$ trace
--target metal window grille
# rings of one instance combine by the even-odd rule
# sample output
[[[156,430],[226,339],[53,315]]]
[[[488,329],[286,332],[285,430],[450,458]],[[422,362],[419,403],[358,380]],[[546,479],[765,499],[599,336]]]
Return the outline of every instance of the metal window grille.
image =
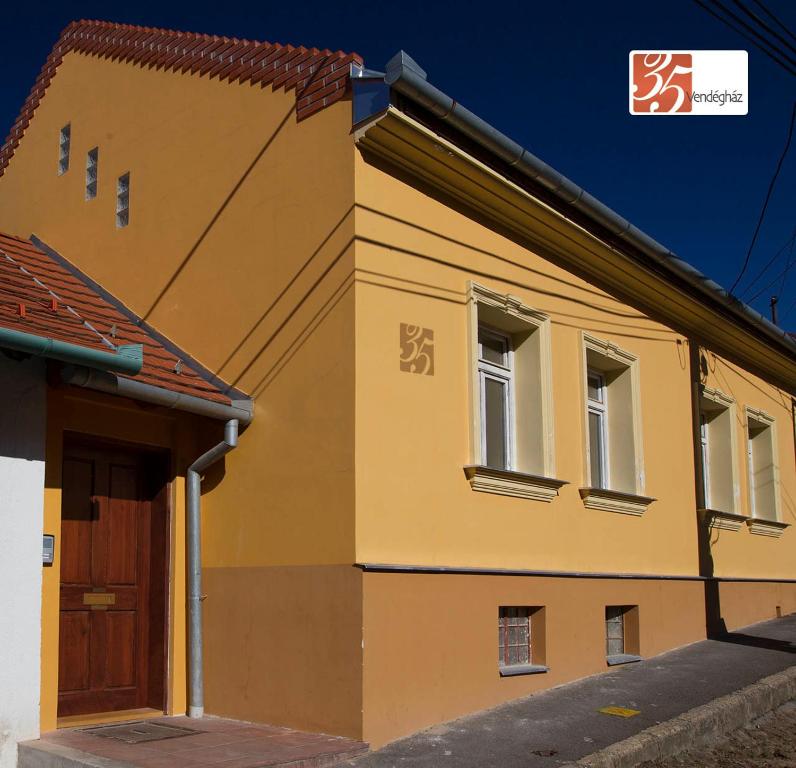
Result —
[[[531,640],[531,619],[532,609],[528,607],[499,607],[499,666],[508,666],[530,664],[532,659]]]
[[[71,125],[68,124],[59,131],[59,149],[58,174],[62,175],[69,169],[71,133]]]
[[[625,609],[620,606],[607,606],[605,610],[606,636],[606,656],[620,655],[625,653],[625,638],[624,619]]]
[[[86,185],[85,196],[86,200],[91,200],[97,197],[98,183],[98,148],[94,148],[87,153],[86,170]]]
[[[121,228],[126,227],[129,223],[129,214],[130,175],[129,172],[119,177],[117,183],[116,218],[116,227]]]

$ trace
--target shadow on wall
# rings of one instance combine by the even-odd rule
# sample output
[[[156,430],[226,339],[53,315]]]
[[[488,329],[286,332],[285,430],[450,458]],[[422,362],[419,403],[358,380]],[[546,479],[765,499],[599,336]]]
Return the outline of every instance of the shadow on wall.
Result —
[[[0,409],[0,457],[44,462],[44,437],[46,410],[45,389],[45,360],[31,357],[22,353],[0,349],[0,396],[3,405]]]

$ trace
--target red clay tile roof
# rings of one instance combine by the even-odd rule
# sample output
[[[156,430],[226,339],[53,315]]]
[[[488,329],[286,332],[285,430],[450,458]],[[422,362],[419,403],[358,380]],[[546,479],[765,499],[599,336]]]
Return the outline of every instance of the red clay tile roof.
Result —
[[[363,64],[359,54],[284,45],[98,21],[83,20],[70,23],[64,30],[49,55],[0,152],[0,177],[5,170],[64,56],[71,50],[98,57],[129,62],[139,66],[191,73],[227,81],[289,90],[295,88],[297,121],[305,118],[342,98],[348,89],[350,63]]]
[[[58,261],[28,241],[0,233],[0,327],[6,328],[106,351],[123,344],[142,344],[144,353],[143,368],[134,380],[228,405],[231,399],[216,385],[208,381],[184,362],[187,356],[177,354],[133,321],[134,316],[115,306]]]

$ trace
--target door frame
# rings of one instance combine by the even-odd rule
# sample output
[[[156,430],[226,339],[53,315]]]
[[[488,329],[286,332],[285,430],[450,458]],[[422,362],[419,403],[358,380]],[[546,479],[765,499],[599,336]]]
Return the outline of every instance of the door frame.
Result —
[[[161,541],[156,548],[163,553],[163,568],[156,580],[150,577],[149,610],[149,621],[158,620],[161,625],[160,655],[162,659],[160,680],[156,682],[158,689],[153,695],[152,688],[155,677],[152,673],[153,655],[148,652],[147,696],[145,709],[166,713],[169,705],[171,668],[169,651],[172,631],[172,600],[171,586],[173,579],[173,486],[174,454],[171,449],[137,442],[100,437],[71,430],[66,430],[62,432],[61,457],[62,464],[71,446],[92,450],[125,450],[139,454],[145,462],[150,463],[157,475],[151,499],[152,511],[162,512]],[[116,719],[115,713],[101,712],[68,716],[58,716],[58,727],[62,727],[61,720],[67,721],[62,726],[71,727],[78,718],[81,723],[102,722],[130,719],[130,710],[120,710]],[[153,587],[158,581],[162,584],[163,603],[156,612],[152,610]],[[150,545],[150,568],[156,561],[155,547]],[[58,644],[60,649],[61,636],[59,632]],[[60,593],[60,572],[58,581]]]

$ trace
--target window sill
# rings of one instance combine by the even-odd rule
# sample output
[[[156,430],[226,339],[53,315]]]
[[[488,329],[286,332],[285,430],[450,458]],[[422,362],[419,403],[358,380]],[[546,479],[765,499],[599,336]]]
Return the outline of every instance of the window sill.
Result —
[[[779,538],[785,530],[791,524],[782,522],[757,518],[751,518],[746,521],[749,528],[749,532],[753,534]]]
[[[734,531],[740,530],[744,522],[749,520],[748,516],[706,508],[700,508],[697,513],[708,523],[710,528]]]
[[[499,666],[500,677],[506,677],[524,675],[539,674],[548,672],[550,670],[547,666],[535,664],[525,664],[527,665]]]
[[[632,654],[618,654],[605,657],[608,666],[614,666],[642,661],[642,657]]]
[[[469,465],[464,467],[464,471],[472,489],[476,491],[516,497],[540,501],[551,502],[558,494],[558,490],[567,482],[559,480],[528,474],[511,470],[501,470],[479,465]]]
[[[642,516],[649,506],[656,499],[628,493],[599,488],[580,488],[580,494],[585,507],[595,509],[636,516]]]

